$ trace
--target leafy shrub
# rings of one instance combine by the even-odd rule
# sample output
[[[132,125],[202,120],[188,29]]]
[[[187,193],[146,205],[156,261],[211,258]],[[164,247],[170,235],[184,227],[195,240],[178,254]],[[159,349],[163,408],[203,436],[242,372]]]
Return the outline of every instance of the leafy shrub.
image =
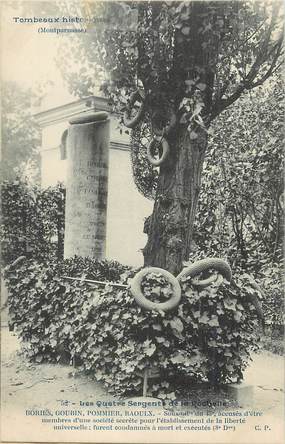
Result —
[[[122,271],[121,280],[125,282],[136,272],[117,263],[104,261],[84,260],[76,258],[59,263],[38,263],[32,260],[26,260],[15,269],[6,267],[5,276],[10,294],[9,305],[11,322],[21,338],[26,355],[37,362],[47,361],[58,362],[64,352],[71,360],[77,358],[82,368],[97,380],[101,380],[110,391],[115,391],[118,395],[134,393],[141,393],[144,368],[159,370],[160,378],[151,385],[152,394],[161,398],[174,397],[177,385],[186,378],[192,381],[209,381],[214,384],[238,381],[242,380],[242,372],[250,358],[250,350],[256,348],[258,320],[255,309],[237,280],[235,288],[225,283],[218,289],[213,285],[202,291],[195,290],[188,278],[182,282],[182,298],[178,308],[171,312],[146,311],[138,306],[128,288],[119,289],[109,284],[103,287],[98,285],[90,286],[84,280],[70,281],[62,278],[62,272],[77,275],[76,264],[83,270],[87,264],[87,275],[105,280],[111,276],[117,279]],[[158,294],[161,278],[153,275],[146,283],[148,294]],[[162,290],[170,291],[162,281]]]
[[[12,182],[4,181],[1,190],[2,210],[1,233],[2,259],[4,264],[10,263],[20,255],[28,255],[37,259],[41,260],[48,255],[52,258],[62,258],[63,254],[64,222],[65,190],[61,183],[54,187],[42,189],[35,185],[30,185],[27,181],[18,179]]]

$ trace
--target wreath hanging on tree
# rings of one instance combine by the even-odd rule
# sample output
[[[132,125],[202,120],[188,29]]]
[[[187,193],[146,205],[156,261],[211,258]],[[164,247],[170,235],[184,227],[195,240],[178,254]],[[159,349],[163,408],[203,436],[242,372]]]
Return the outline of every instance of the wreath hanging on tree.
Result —
[[[153,168],[148,159],[147,152],[147,148],[149,143],[150,137],[150,133],[149,128],[147,123],[142,123],[131,130],[131,136],[130,144],[131,148],[131,156],[132,172],[135,184],[139,192],[145,197],[149,199],[154,199],[157,186],[158,178],[158,173],[157,169]]]

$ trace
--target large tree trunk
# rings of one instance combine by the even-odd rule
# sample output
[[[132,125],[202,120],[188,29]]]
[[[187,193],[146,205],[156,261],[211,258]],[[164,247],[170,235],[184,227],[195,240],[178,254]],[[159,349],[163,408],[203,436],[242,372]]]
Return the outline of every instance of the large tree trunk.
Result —
[[[176,116],[178,123],[181,116],[181,102],[186,96],[190,101],[192,106],[191,129],[187,129],[187,125],[178,124],[177,129],[169,134],[170,154],[165,163],[161,165],[158,185],[153,212],[147,227],[148,241],[144,249],[145,266],[157,266],[165,269],[176,275],[181,271],[183,260],[188,260],[190,252],[193,246],[193,230],[200,188],[201,176],[207,143],[207,131],[195,122],[194,111],[199,114],[205,128],[209,126],[216,63],[221,35],[220,31],[212,32],[215,27],[217,15],[223,17],[224,2],[208,2],[198,1],[188,3],[189,26],[186,30],[187,37],[177,28],[174,37],[173,68],[169,81],[173,86],[173,92],[166,88],[168,94],[173,95],[168,102]],[[151,106],[161,108],[161,97],[154,93],[155,99]],[[192,85],[190,90],[185,93],[184,84]],[[212,21],[213,29],[209,26],[208,19]],[[197,111],[203,103],[201,112]],[[152,124],[155,115],[153,111],[152,116]]]
[[[148,241],[144,249],[145,266],[157,266],[165,269],[176,275],[182,270],[182,261],[188,258],[193,240],[193,228],[198,201],[203,163],[207,144],[207,134],[205,130],[196,127],[195,131],[198,137],[194,140],[190,140],[189,133],[185,127],[181,127],[169,138],[170,154],[160,168],[160,173],[153,213],[147,228]]]

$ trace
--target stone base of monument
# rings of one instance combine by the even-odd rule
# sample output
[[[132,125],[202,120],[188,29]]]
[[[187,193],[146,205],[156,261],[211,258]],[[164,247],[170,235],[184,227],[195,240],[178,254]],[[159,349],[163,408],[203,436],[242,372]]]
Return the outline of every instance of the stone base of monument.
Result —
[[[222,388],[225,392],[239,404],[239,406],[243,406],[252,403],[253,395],[253,386],[242,383],[238,384],[231,384],[223,385]]]

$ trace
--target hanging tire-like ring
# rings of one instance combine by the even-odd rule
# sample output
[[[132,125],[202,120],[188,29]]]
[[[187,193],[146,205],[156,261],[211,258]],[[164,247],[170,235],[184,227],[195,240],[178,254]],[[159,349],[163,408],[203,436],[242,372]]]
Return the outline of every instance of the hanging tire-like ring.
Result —
[[[126,127],[130,128],[134,128],[138,123],[141,119],[144,112],[144,102],[141,93],[137,90],[131,94],[127,110],[124,113],[123,118],[123,122]],[[132,119],[130,115],[131,110],[136,102],[137,101],[141,101],[141,105],[136,114]]]
[[[165,160],[167,157],[169,153],[169,145],[166,139],[163,137],[159,143],[161,144],[162,148],[162,154],[157,160],[154,156],[153,152],[154,146],[158,143],[156,138],[153,138],[147,148],[147,157],[149,161],[152,165],[157,166],[161,165]]]
[[[231,269],[228,263],[221,259],[217,258],[208,258],[198,261],[191,265],[181,271],[177,277],[179,282],[182,278],[188,277],[188,276],[193,278],[202,272],[206,271],[210,269],[214,269],[218,271],[222,276],[230,282],[232,277]],[[215,276],[215,280],[211,277],[199,281],[197,280],[192,283],[195,285],[205,287],[209,285],[217,279]]]
[[[135,275],[132,281],[130,286],[130,290],[136,301],[141,307],[150,310],[159,310],[168,311],[175,308],[178,304],[180,300],[181,296],[181,288],[179,283],[177,279],[172,274],[165,270],[157,267],[148,267],[143,269]],[[158,273],[168,280],[172,285],[173,293],[169,300],[165,302],[160,303],[156,303],[149,300],[144,296],[142,292],[141,285],[143,278],[150,273]]]

